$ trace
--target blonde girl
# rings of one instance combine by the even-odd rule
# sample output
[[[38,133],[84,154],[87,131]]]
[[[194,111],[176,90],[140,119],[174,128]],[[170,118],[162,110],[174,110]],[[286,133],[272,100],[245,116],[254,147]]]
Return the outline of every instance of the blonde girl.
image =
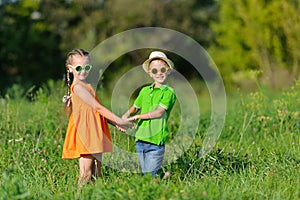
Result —
[[[66,61],[66,66],[68,74],[73,74],[73,81],[69,89],[70,93],[65,100],[66,106],[72,108],[72,111],[69,117],[69,121],[62,154],[62,159],[79,159],[79,165],[80,171],[78,184],[81,186],[89,181],[93,177],[97,178],[101,176],[101,160],[103,152],[112,152],[112,142],[108,125],[108,122],[122,131],[126,131],[124,127],[132,125],[131,123],[117,116],[101,104],[92,86],[85,81],[93,66],[90,63],[90,53],[82,49],[75,49],[68,53]]]

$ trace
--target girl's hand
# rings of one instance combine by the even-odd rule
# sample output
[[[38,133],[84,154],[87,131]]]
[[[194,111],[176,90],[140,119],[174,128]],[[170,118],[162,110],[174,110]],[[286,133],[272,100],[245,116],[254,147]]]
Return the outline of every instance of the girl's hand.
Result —
[[[117,124],[122,127],[130,128],[134,127],[134,123],[128,119],[122,119],[121,123]]]
[[[116,128],[120,131],[124,133],[125,133],[127,129],[118,125],[115,125]]]

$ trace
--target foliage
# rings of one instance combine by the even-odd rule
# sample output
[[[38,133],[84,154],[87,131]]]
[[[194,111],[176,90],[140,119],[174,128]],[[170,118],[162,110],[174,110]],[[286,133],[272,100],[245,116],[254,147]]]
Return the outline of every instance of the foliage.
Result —
[[[55,67],[53,66],[58,66],[58,63],[63,63],[59,51],[59,41],[56,32],[54,32],[52,26],[41,14],[39,10],[40,5],[40,1],[24,0],[0,5],[0,57],[1,62],[0,67],[1,78],[0,79],[2,93],[6,87],[11,85],[14,83],[23,83],[23,85],[29,87],[33,84],[41,85],[44,81],[45,82],[50,78],[61,78],[62,76],[63,68]]]
[[[0,60],[2,94],[6,93],[6,87],[16,83],[25,82],[27,89],[33,84],[39,86],[50,78],[59,80],[64,72],[64,64],[65,54],[71,49],[80,47],[91,51],[100,42],[115,34],[132,28],[149,26],[170,28],[185,33],[193,38],[209,50],[213,59],[219,67],[226,84],[230,87],[238,86],[242,88],[254,88],[257,81],[275,88],[279,88],[291,83],[299,74],[299,37],[297,37],[300,28],[299,24],[299,1],[260,1],[256,0],[236,1],[215,1],[211,0],[199,1],[194,0],[140,1],[132,0],[124,2],[119,0],[55,1],[48,0],[38,1],[27,0],[13,1],[7,0],[0,3]],[[127,66],[131,63],[141,63],[140,58],[146,56],[144,52],[135,52],[121,57],[117,69],[121,66]],[[187,67],[185,62],[174,56],[180,72],[193,75],[193,67]]]
[[[87,185],[80,190],[77,188],[78,160],[61,160],[61,154],[67,122],[61,101],[65,88],[61,81],[56,82],[50,81],[34,93],[25,91],[31,97],[30,101],[23,96],[19,96],[17,86],[0,101],[0,138],[2,155],[0,161],[0,199],[7,199],[300,199],[300,185],[299,178],[300,162],[299,158],[300,144],[299,120],[300,92],[300,81],[284,92],[273,97],[263,90],[246,94],[241,94],[237,98],[229,97],[228,111],[225,126],[214,150],[204,158],[200,158],[201,146],[204,129],[208,127],[210,122],[210,116],[204,113],[200,124],[199,130],[193,143],[176,161],[164,167],[159,177],[153,178],[135,173],[129,173],[118,171],[107,166],[103,166],[104,177],[93,184]],[[126,135],[117,133],[111,126],[114,135],[113,142],[117,141],[124,150],[130,150],[131,146],[127,144]],[[171,123],[170,128],[174,133],[179,128],[178,123]],[[180,113],[174,113],[172,120],[180,121]]]
[[[25,83],[27,89],[33,84],[39,86],[45,82],[50,78],[56,80],[62,78],[64,71],[64,61],[66,53],[74,48],[82,48],[92,50],[97,45],[104,40],[115,34],[132,28],[150,26],[159,26],[177,30],[190,35],[207,47],[212,34],[207,26],[209,21],[215,17],[215,13],[213,9],[214,0],[196,1],[197,0],[146,1],[138,1],[134,0],[126,1],[114,0],[110,1],[104,0],[66,0],[60,1],[44,0],[40,1],[24,0],[17,1],[1,1],[0,8],[0,61],[0,77],[1,91],[2,95],[6,93],[6,88],[15,83]],[[127,65],[127,63],[140,63],[139,58],[141,54],[134,55],[129,53],[128,58],[122,57],[118,67]],[[141,55],[146,58],[145,52]],[[177,66],[181,66],[179,62]]]
[[[35,1],[29,0],[3,0],[0,4],[0,73],[1,95],[6,94],[6,89],[14,84],[23,83],[26,90],[34,84],[39,87],[49,79],[61,79],[64,72],[64,61],[66,53],[72,49],[78,47],[92,50],[97,44],[114,35],[126,30],[138,27],[163,27],[179,31],[193,38],[209,51],[220,70],[227,86],[231,89],[237,86],[244,90],[245,89],[257,87],[257,83],[269,86],[274,89],[283,87],[292,83],[299,75],[299,62],[300,48],[298,34],[300,30],[299,7],[299,1],[269,0],[220,1],[210,0],[201,1],[191,0],[138,1],[134,0],[125,1],[119,0],[64,0],[60,1],[44,0]],[[115,75],[115,69],[119,69],[123,66],[129,66],[133,63],[141,63],[141,58],[146,56],[144,51],[138,51],[122,56],[114,68],[113,73],[107,74],[109,78]],[[173,57],[178,67],[177,70],[190,78],[195,74],[193,66],[188,66],[184,60],[174,55]]]
[[[279,0],[275,1],[263,0],[248,0],[244,1],[234,0],[226,0],[224,1],[219,1],[219,5],[220,9],[218,17],[218,21],[214,21],[211,26],[216,36],[215,44],[211,46],[210,51],[221,72],[226,83],[234,82],[238,84],[249,78],[255,81],[256,77],[251,76],[251,70],[260,72],[259,75],[261,82],[275,88],[281,87],[285,84],[291,84],[292,80],[299,76],[299,61],[300,41],[296,34],[300,31],[300,18],[298,14],[300,7],[299,1],[291,1]]]

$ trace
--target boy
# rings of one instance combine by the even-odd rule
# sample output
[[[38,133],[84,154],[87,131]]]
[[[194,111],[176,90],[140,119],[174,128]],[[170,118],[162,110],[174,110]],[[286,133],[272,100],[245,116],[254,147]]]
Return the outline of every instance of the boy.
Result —
[[[150,76],[154,82],[150,85],[142,88],[132,107],[121,117],[133,121],[138,120],[137,125],[136,136],[135,134],[136,147],[143,175],[144,173],[150,172],[152,176],[155,176],[161,167],[164,158],[165,144],[168,134],[167,122],[172,108],[176,99],[173,89],[166,84],[166,79],[170,73],[174,66],[172,61],[168,59],[164,53],[159,51],[155,51],[150,54],[149,58],[143,64],[143,68]],[[140,114],[128,118],[128,117],[135,114],[140,111]]]

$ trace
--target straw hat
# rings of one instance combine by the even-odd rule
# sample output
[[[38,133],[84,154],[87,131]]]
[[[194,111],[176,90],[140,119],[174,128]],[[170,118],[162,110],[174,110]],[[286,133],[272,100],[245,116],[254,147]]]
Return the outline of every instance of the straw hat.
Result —
[[[154,59],[160,59],[165,61],[172,70],[174,66],[174,65],[172,61],[169,59],[167,57],[163,52],[157,51],[152,51],[148,59],[144,62],[142,66],[143,66],[143,68],[147,73],[148,71],[149,63]]]

